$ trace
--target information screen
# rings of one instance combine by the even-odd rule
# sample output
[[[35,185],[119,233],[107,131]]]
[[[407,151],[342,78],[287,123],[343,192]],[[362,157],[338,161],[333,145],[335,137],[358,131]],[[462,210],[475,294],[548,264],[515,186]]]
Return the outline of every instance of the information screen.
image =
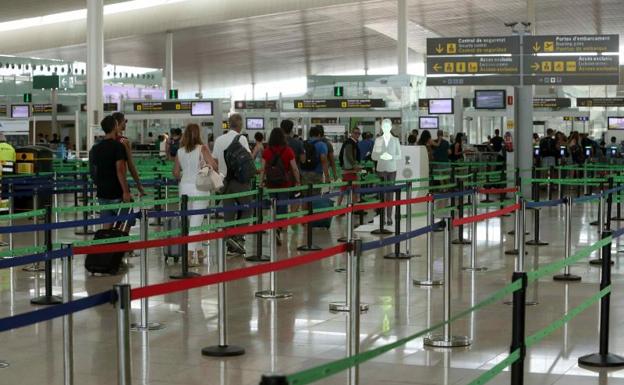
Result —
[[[428,114],[453,114],[453,99],[429,99],[428,110]]]
[[[246,128],[249,130],[263,130],[264,128],[264,118],[246,118]]]
[[[28,105],[11,105],[11,117],[14,118],[28,118],[30,115],[30,106]]]
[[[439,118],[436,116],[431,117],[427,116],[423,117],[419,117],[419,128],[422,129],[438,129],[439,125]]]
[[[506,109],[506,90],[475,90],[475,109]]]
[[[624,130],[624,117],[608,117],[608,129],[615,129]]]
[[[213,114],[213,105],[212,101],[208,101],[204,102],[192,102],[191,109],[191,116],[212,116]]]

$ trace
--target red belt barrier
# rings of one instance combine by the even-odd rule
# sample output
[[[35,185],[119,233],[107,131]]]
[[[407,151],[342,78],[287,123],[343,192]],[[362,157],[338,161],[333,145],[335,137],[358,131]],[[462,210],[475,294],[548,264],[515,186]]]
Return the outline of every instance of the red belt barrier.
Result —
[[[480,214],[468,217],[454,219],[452,222],[452,226],[454,227],[484,220],[500,216],[520,209],[520,204],[515,204],[492,212]]]
[[[366,204],[360,204],[354,205],[354,210],[373,210],[375,209],[402,205],[416,204],[421,203],[433,201],[433,197],[429,195],[421,197],[408,199],[395,201],[374,203]]]
[[[341,209],[294,218],[267,223],[230,228],[215,232],[153,240],[124,243],[99,245],[79,247],[73,248],[74,255],[85,254],[90,254],[109,253],[160,247],[164,247],[172,245],[212,240],[250,233],[254,233],[275,228],[283,227],[311,222],[348,213],[352,209],[348,208]]]
[[[278,271],[321,260],[347,251],[349,244],[342,244],[330,248],[283,260],[219,273],[182,280],[179,280],[132,289],[131,294],[131,299],[133,300],[167,294],[215,284],[267,273],[273,271]]]
[[[478,192],[484,194],[498,194],[513,193],[518,191],[518,187],[512,187],[508,188],[499,188],[483,189],[479,189]]]

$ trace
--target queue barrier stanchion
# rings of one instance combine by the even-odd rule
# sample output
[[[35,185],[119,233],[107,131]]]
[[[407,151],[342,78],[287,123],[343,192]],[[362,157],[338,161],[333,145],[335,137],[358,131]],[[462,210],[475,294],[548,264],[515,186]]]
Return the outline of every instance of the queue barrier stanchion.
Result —
[[[52,284],[52,259],[47,259],[44,263],[44,275],[45,291],[44,295],[31,299],[31,304],[36,305],[56,305],[62,303],[62,298],[53,295]],[[53,251],[53,247],[52,230],[48,228],[45,232],[45,237],[44,239],[46,247],[46,251],[49,253]],[[45,209],[45,223],[52,224],[52,209],[50,205],[47,205]]]
[[[82,179],[82,201],[83,207],[89,206],[89,189],[88,176],[85,174],[83,174]],[[90,230],[88,224],[86,223],[82,226],[82,230],[75,231],[74,234],[79,235],[92,235],[96,232]],[[82,213],[83,219],[85,222],[89,219],[88,217],[89,215],[87,210],[83,210]]]
[[[590,225],[595,226],[602,226],[604,229],[605,223],[605,219],[603,216],[602,220],[600,216],[604,214],[605,204],[604,200],[602,203],[602,208],[599,212],[596,220],[590,223]],[[601,182],[601,193],[600,197],[602,198],[604,189],[604,186]]]
[[[433,278],[433,254],[434,250],[433,237],[433,232],[429,231],[426,235],[426,275],[426,280],[420,280],[414,279],[413,284],[417,286],[438,286],[443,284],[443,280],[437,280]],[[434,203],[433,198],[427,202],[427,225],[431,227],[434,223]]]
[[[410,259],[413,257],[407,254],[400,251],[401,244],[402,243],[398,242],[394,244],[394,251],[384,256],[385,259],[390,259],[401,260]],[[396,206],[394,212],[395,210],[395,228],[394,235],[399,236],[401,232],[401,211],[400,206]],[[397,189],[395,192],[395,201],[401,201],[401,189]]]
[[[201,350],[202,355],[213,357],[226,357],[243,355],[245,352],[244,348],[234,345],[230,345],[228,342],[227,319],[227,303],[226,282],[218,282],[218,327],[219,337],[218,344],[216,345],[206,347]],[[217,242],[218,270],[221,273],[226,271],[226,257],[225,242],[223,238],[219,238]]]
[[[452,254],[451,243],[452,223],[450,218],[445,218],[444,245],[444,268],[443,305],[443,318],[445,322],[442,334],[433,334],[424,338],[423,342],[425,346],[439,348],[443,348],[464,347],[472,344],[471,338],[464,336],[452,335],[450,319],[451,319],[451,252]]]
[[[361,308],[360,297],[360,264],[362,252],[362,239],[351,240],[351,246],[347,254],[348,283],[350,287],[350,294],[347,299],[348,303],[349,311],[348,317],[349,327],[347,335],[347,356],[354,356],[359,354],[360,346],[360,311],[357,310]],[[349,385],[359,385],[359,366],[355,365],[349,369],[348,376],[348,381]]]
[[[487,267],[481,266],[476,266],[477,250],[477,228],[478,224],[476,220],[471,223],[471,235],[472,243],[471,241],[470,260],[470,266],[461,268],[464,270],[471,271],[483,271],[487,270]],[[476,188],[473,193],[472,206],[472,215],[475,216],[477,215],[477,195],[478,193]]]
[[[331,302],[328,309],[332,312],[350,312],[350,299],[352,295],[352,280],[355,273],[353,271],[353,266],[351,258],[352,249],[347,254],[346,274],[345,301]],[[347,232],[348,243],[352,245],[356,242],[358,242],[360,256],[361,254],[361,242],[360,238],[354,239],[354,232],[352,224],[353,217],[351,214],[353,210],[353,206],[351,203],[347,206],[350,208],[347,219],[348,222],[347,227],[348,234]],[[365,303],[359,303],[360,312],[368,311],[369,305]],[[358,262],[357,270],[357,276],[359,280],[360,268]]]
[[[624,199],[624,197],[622,194],[622,190],[618,190],[616,197],[616,215],[610,219],[617,221],[621,221],[624,220],[624,218],[622,215],[622,199]],[[617,186],[619,189],[622,185],[622,183],[620,179],[618,179]]]
[[[524,381],[524,361],[526,354],[525,336],[526,314],[526,295],[528,280],[526,272],[513,272],[512,277],[512,283],[520,279],[522,284],[521,288],[512,294],[512,337],[510,353],[520,349],[520,357],[511,366],[511,385],[523,385]]]
[[[573,202],[573,198],[569,197],[564,200],[565,213],[564,236],[564,258],[567,259],[571,256],[571,214],[571,210]],[[557,281],[581,281],[581,277],[577,275],[571,274],[571,265],[566,265],[564,269],[564,273],[553,276],[553,279]]]
[[[614,354],[609,352],[610,306],[611,291],[601,298],[600,307],[600,327],[599,352],[583,356],[578,359],[579,365],[594,367],[620,367],[624,366],[624,357]],[[600,286],[601,291],[606,289],[611,286],[611,241],[602,247],[602,266]],[[609,229],[602,233],[602,239],[611,237],[612,233]]]
[[[370,234],[377,235],[388,235],[393,233],[389,230],[384,227],[386,218],[386,210],[389,208],[383,207],[379,209],[379,228],[370,232]],[[378,194],[378,198],[380,202],[384,202],[385,198],[384,200],[385,191],[380,191]]]
[[[520,203],[520,209],[516,211],[518,214],[518,232],[515,234],[520,234],[517,241],[518,252],[515,261],[514,268],[514,272],[519,273],[525,272],[525,232],[524,230],[526,222],[526,201],[518,196],[517,203]],[[525,301],[524,302],[526,306],[534,306],[538,304],[538,301]],[[513,305],[513,300],[506,302],[504,303],[508,305]]]
[[[296,249],[302,251],[317,251],[322,249],[318,246],[314,245],[313,240],[313,226],[311,221],[306,224],[306,245],[301,246]],[[308,215],[313,215],[313,206],[312,202],[308,202]],[[308,195],[309,197],[313,196],[313,184],[308,184]]]
[[[138,323],[131,324],[131,330],[135,331],[158,330],[163,329],[164,325],[158,322],[149,322],[149,298],[145,297],[140,299],[140,318]],[[148,285],[148,259],[147,257],[149,249],[145,248],[140,250],[140,284],[142,288]],[[142,209],[141,214],[140,229],[141,233],[140,238],[141,241],[147,241],[149,233],[149,224],[148,209]]]
[[[14,191],[14,187],[12,183],[9,186],[9,213],[11,216],[9,220],[9,226],[13,226],[13,220],[12,216],[14,213],[14,199],[13,195]],[[14,239],[13,234],[11,231],[8,236],[9,238],[9,243],[8,245],[10,250],[14,250]],[[35,246],[37,246],[36,243]]]
[[[412,204],[407,204],[406,209],[406,232],[409,233],[412,231]],[[417,254],[412,254],[411,249],[411,239],[405,239],[405,255],[409,257],[409,258],[414,257],[421,257]],[[406,199],[409,200],[412,198],[412,183],[411,181],[407,183],[406,195]]]
[[[251,262],[267,262],[270,260],[270,256],[265,255],[263,252],[263,235],[264,231],[261,230],[255,233],[255,241],[256,241],[254,254],[245,258],[246,261]],[[263,207],[262,203],[264,200],[264,188],[259,186],[258,190],[257,201],[259,204],[256,209],[256,217],[257,219],[256,224],[262,224],[264,220],[263,217]]]
[[[611,222],[612,218],[611,216],[613,200],[613,194],[614,182],[613,177],[610,176],[608,179],[608,191],[609,191],[607,199],[606,216],[605,215],[606,228],[607,230],[611,230]]]
[[[188,256],[188,243],[185,242],[179,245],[180,249],[181,266],[181,270],[179,274],[170,275],[170,279],[184,279],[192,277],[199,276],[198,273],[189,271]],[[184,212],[188,211],[188,195],[182,195],[180,199],[180,224],[182,236],[189,236],[189,217]]]
[[[541,209],[539,207],[535,207],[532,209],[533,213],[533,231],[534,239],[526,242],[526,245],[535,246],[545,246],[549,244],[540,240],[540,213]],[[540,201],[540,190],[539,183],[534,182],[532,186],[532,197],[533,201],[538,202]]]
[[[63,317],[63,349],[64,385],[73,385],[74,381],[73,335],[73,314],[69,314]],[[72,267],[73,259],[73,255],[71,254],[62,259],[62,274],[63,286],[62,288],[63,302],[66,303],[73,301],[73,286],[72,282],[73,276],[73,271]],[[61,248],[71,248],[71,244],[63,244]]]
[[[464,228],[463,224],[458,226],[458,238],[452,241],[453,244],[466,245],[470,244],[472,242],[464,238]],[[460,218],[464,217],[464,204],[465,200],[463,195],[459,197],[458,217]],[[462,178],[458,185],[458,190],[463,192],[464,183]]]
[[[23,271],[30,272],[38,272],[45,271],[45,268],[41,267],[39,261],[29,266],[22,269]],[[36,211],[38,210],[39,199],[38,198],[38,189],[34,187],[33,192],[33,210]],[[35,247],[39,246],[39,231],[33,231],[33,246]],[[33,218],[33,223],[36,225],[39,221],[39,215],[35,215]]]
[[[292,293],[287,291],[277,291],[276,274],[277,274],[274,270],[269,273],[270,285],[269,290],[260,291],[255,293],[255,297],[263,299],[283,299],[292,297]],[[271,227],[269,231],[270,257],[270,262],[277,262],[276,230],[274,227]],[[272,223],[276,221],[276,215],[277,207],[276,200],[274,197],[271,201],[271,221]]]
[[[598,218],[597,222],[598,230],[598,235],[600,239],[602,239],[604,232],[604,196],[600,195],[598,202]],[[599,252],[599,258],[589,260],[589,264],[592,265],[602,266],[602,258],[603,260],[602,252],[602,248]]]
[[[349,181],[348,183],[347,206],[351,205],[354,201],[353,181]],[[344,243],[349,241],[349,239],[348,235],[343,236],[337,239],[338,242]],[[335,270],[338,272],[342,272],[347,271],[343,268],[339,268]],[[351,222],[351,226],[354,226],[354,222],[352,220]],[[350,212],[346,215],[351,215],[354,213]],[[358,237],[354,235],[354,239]]]
[[[131,292],[129,284],[116,284],[113,289],[116,297],[115,305],[116,309],[117,337],[117,366],[118,380],[117,385],[132,385],[132,371],[131,348],[130,332]]]
[[[155,195],[157,200],[159,201],[163,199],[163,194],[162,189],[163,179],[162,175],[159,174],[156,179],[155,188],[156,186],[156,193]],[[155,223],[151,223],[150,226],[162,226],[162,217],[158,216]],[[155,210],[158,212],[162,212],[163,208],[161,203],[157,203],[159,204],[155,205]]]

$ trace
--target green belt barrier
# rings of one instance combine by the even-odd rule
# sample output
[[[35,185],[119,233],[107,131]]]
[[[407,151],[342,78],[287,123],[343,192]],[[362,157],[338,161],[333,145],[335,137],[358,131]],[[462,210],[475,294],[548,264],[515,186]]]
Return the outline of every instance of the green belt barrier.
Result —
[[[455,165],[464,166],[474,166],[493,165],[503,165],[504,163],[503,161],[487,162],[475,162],[467,161],[445,162],[441,162],[433,161],[428,163],[433,164],[443,164],[455,166]]]
[[[18,219],[29,218],[44,215],[46,211],[46,209],[38,209],[40,210],[35,210],[24,212],[11,214],[1,215],[0,217],[0,221],[6,221],[14,219]]]
[[[474,380],[469,383],[469,385],[482,385],[488,382],[503,371],[506,368],[517,361],[520,357],[520,349],[515,349],[509,356],[489,370],[484,373]]]
[[[158,200],[140,201],[131,202],[123,203],[116,203],[104,205],[93,205],[85,206],[67,207],[63,207],[53,208],[53,212],[59,213],[78,213],[88,211],[98,211],[115,209],[134,208],[138,207],[147,206],[162,205],[172,203],[179,203],[179,197],[173,197],[175,198],[162,199]]]
[[[15,257],[45,252],[46,250],[46,246],[39,246],[35,247],[29,246],[30,247],[14,248],[9,250],[5,250],[0,252],[0,258]]]
[[[314,189],[329,187],[329,188],[334,187],[343,187],[348,185],[350,183],[346,182],[339,181],[337,182],[333,182],[321,184],[314,184],[313,187]]]
[[[459,171],[469,170],[471,168],[468,166],[465,166],[461,167],[454,167],[454,169],[456,172]]]
[[[606,180],[602,178],[590,178],[576,179],[570,178],[562,179],[558,179],[550,178],[552,179],[542,178],[531,178],[523,182],[526,184],[532,183],[547,184],[573,185],[599,185],[606,182]]]
[[[228,199],[232,199],[257,195],[258,190],[250,190],[236,193],[226,194],[217,194],[201,196],[197,196],[189,197],[189,202],[198,201],[203,201],[210,200],[212,201]]]
[[[455,175],[456,180],[457,179],[465,179],[472,178],[474,174],[472,173],[468,174],[458,175]]]
[[[374,184],[380,183],[381,181],[382,180],[377,177],[373,177],[375,178],[366,178],[362,180],[356,181],[352,182],[357,185]]]
[[[314,210],[313,211],[314,214],[327,212],[330,211],[343,209],[347,207],[346,205],[340,205],[342,206],[338,206],[321,208]]]
[[[180,228],[176,229],[164,231],[162,231],[151,233],[150,234],[150,239],[159,238],[164,238],[180,236],[182,235],[182,232]]]
[[[287,188],[267,188],[263,190],[268,194],[280,193],[291,192],[303,191],[308,189],[308,186],[304,185],[299,185],[301,186],[295,186]]]
[[[288,385],[306,385],[328,377],[345,370],[373,359],[387,352],[406,344],[414,339],[419,338],[447,324],[455,321],[475,311],[491,304],[499,302],[507,296],[522,288],[522,284],[521,280],[517,280],[499,290],[478,304],[455,315],[446,322],[444,321],[407,337],[399,339],[394,342],[362,353],[298,372],[287,376]]]
[[[492,175],[496,175],[501,174],[505,172],[504,170],[498,170],[494,171],[487,171],[483,172],[481,171],[477,172],[477,175],[484,176]]]
[[[506,206],[510,205],[515,204],[515,200],[504,200],[506,201],[494,202],[482,203],[477,205],[477,208],[486,208],[495,207]]]
[[[210,231],[222,228],[228,227],[232,227],[237,226],[243,224],[254,224],[257,220],[256,216],[227,222],[222,222],[212,223],[208,225],[193,227],[188,230],[191,231]]]
[[[300,211],[289,213],[280,214],[276,215],[276,220],[290,219],[291,218],[297,217],[304,216],[308,214],[308,211],[306,210],[302,210],[304,211]]]
[[[437,173],[441,173],[448,172],[453,170],[453,167],[447,167],[449,168],[444,168],[434,169],[433,172]]]
[[[432,191],[451,188],[453,187],[457,187],[455,183],[451,183],[449,184],[440,185],[434,186],[426,186],[414,187],[413,190],[416,191],[420,191],[425,190]]]
[[[458,209],[458,206],[449,206],[441,208],[435,209],[434,210],[434,214],[439,215],[439,214],[443,214]]]
[[[433,175],[433,180],[436,181],[449,180],[451,178],[450,175]]]

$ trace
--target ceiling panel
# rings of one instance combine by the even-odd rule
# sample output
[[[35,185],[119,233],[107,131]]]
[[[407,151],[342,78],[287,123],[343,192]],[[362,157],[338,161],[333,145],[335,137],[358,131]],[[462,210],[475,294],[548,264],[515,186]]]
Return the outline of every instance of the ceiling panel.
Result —
[[[86,0],[1,0],[0,2],[3,6],[0,15],[0,22],[4,22],[18,19],[35,17],[57,13],[82,9],[86,8]],[[123,2],[129,0],[104,0],[104,5]]]

